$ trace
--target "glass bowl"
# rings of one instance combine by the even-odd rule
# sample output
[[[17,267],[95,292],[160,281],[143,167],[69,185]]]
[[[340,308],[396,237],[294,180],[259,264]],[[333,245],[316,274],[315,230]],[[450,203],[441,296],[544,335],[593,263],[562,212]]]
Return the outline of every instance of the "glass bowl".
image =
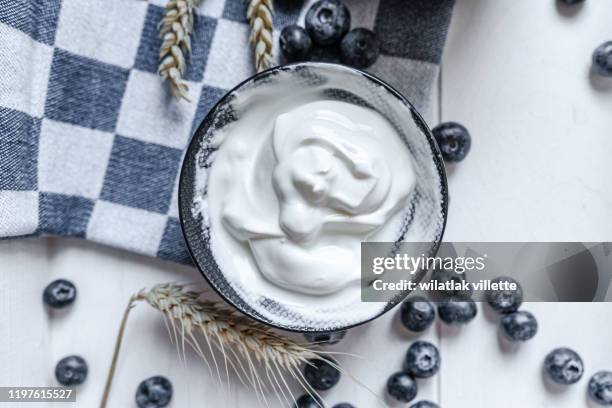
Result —
[[[360,287],[345,289],[354,291],[343,297],[325,296],[317,297],[315,302],[301,302],[301,295],[295,295],[295,301],[286,301],[286,297],[275,296],[273,291],[266,293],[256,292],[233,277],[235,271],[224,270],[216,258],[211,243],[211,227],[207,203],[207,178],[197,176],[213,167],[217,149],[223,144],[213,137],[218,130],[240,120],[241,114],[250,104],[237,102],[246,90],[251,94],[261,92],[262,96],[251,103],[272,103],[289,108],[300,100],[299,95],[309,98],[344,101],[370,108],[384,116],[396,130],[411,156],[417,183],[401,209],[403,220],[396,242],[429,242],[430,253],[436,253],[443,235],[447,217],[448,195],[444,165],[435,141],[426,123],[408,100],[386,83],[371,74],[338,64],[307,62],[276,67],[249,78],[227,93],[211,110],[198,127],[186,152],[179,180],[179,210],[184,236],[194,263],[213,288],[229,303],[251,318],[280,329],[303,332],[322,332],[344,330],[376,318],[400,302],[409,292],[403,292],[387,302],[361,302]],[[423,270],[417,278],[422,278]]]

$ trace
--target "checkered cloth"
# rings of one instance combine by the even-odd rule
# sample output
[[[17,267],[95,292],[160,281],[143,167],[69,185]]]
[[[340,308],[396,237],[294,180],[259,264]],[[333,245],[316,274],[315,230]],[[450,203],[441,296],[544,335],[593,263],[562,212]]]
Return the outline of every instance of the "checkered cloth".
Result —
[[[195,22],[192,54],[185,77],[189,84],[192,103],[175,100],[156,73],[160,43],[157,26],[163,14],[163,0],[0,0],[0,238],[34,235],[76,236],[149,255],[185,263],[190,262],[181,233],[177,209],[177,184],[182,155],[195,128],[215,102],[229,89],[253,73],[244,0],[201,0]],[[421,111],[427,111],[431,87],[436,76],[454,0],[346,0],[352,15],[352,25],[373,28],[382,40],[382,55],[370,71],[398,87]],[[310,1],[275,0],[275,27],[280,28],[289,23],[302,22]]]

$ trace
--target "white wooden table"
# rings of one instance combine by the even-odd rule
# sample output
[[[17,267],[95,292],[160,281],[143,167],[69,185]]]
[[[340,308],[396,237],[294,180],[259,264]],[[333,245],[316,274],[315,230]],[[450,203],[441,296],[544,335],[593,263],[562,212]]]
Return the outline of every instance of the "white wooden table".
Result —
[[[555,0],[458,0],[445,53],[431,125],[441,120],[456,120],[465,124],[473,135],[473,150],[464,163],[449,168],[451,204],[446,240],[495,240],[612,241],[612,81],[589,78],[590,55],[595,46],[612,38],[612,1],[589,0],[574,13],[556,6]],[[52,238],[0,242],[0,385],[52,385],[55,361],[68,354],[82,354],[90,364],[90,376],[78,393],[78,407],[94,407],[98,404],[123,308],[129,296],[140,288],[164,281],[194,281],[200,276],[191,269],[77,240]],[[499,344],[495,323],[482,309],[474,322],[458,331],[438,326],[421,336],[439,345],[443,360],[441,372],[434,378],[420,382],[420,397],[440,402],[443,407],[587,407],[586,386],[589,376],[599,369],[612,369],[612,304],[542,304],[524,305],[539,318],[541,329],[536,337],[516,350],[508,350]],[[140,304],[130,318],[109,407],[131,407],[138,382],[151,375],[162,374],[172,379],[175,389],[172,407],[257,407],[251,392],[234,383],[229,395],[216,385],[203,363],[190,353],[187,364],[180,363],[157,312]],[[396,313],[392,312],[379,320],[351,331],[338,349],[367,357],[363,360],[341,358],[346,367],[376,392],[382,393],[388,374],[399,368],[411,338],[398,324]],[[548,387],[543,380],[541,366],[544,355],[556,346],[570,346],[580,352],[586,364],[586,374],[578,384],[563,391]],[[43,288],[51,280],[62,276],[77,283],[79,292],[77,303],[64,313],[49,315],[40,302]],[[360,407],[374,407],[374,396],[344,377],[339,385],[326,395],[329,402],[350,401]]]

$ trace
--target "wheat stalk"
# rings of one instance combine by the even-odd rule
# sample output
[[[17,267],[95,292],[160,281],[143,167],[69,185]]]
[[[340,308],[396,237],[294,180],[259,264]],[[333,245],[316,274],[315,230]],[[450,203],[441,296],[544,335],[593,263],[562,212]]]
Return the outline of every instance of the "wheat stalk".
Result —
[[[128,315],[136,303],[144,301],[163,314],[171,339],[176,345],[180,355],[185,359],[186,344],[190,346],[206,363],[212,373],[212,367],[197,336],[201,337],[213,361],[219,382],[221,380],[220,367],[214,356],[213,347],[223,356],[225,376],[229,387],[229,370],[233,371],[241,382],[254,390],[258,399],[268,404],[265,394],[271,390],[281,403],[291,405],[296,403],[285,377],[288,373],[307,393],[320,398],[318,394],[306,381],[301,371],[301,365],[310,364],[309,359],[323,359],[343,372],[343,368],[328,357],[334,352],[316,350],[309,344],[299,344],[288,338],[273,331],[268,327],[239,314],[215,302],[201,299],[202,292],[189,289],[187,285],[168,283],[157,285],[148,290],[142,290],[131,297],[124,314],[116,342],[113,357],[100,407],[105,408],[113,378],[120,347]],[[265,377],[259,376],[258,368],[263,368]]]
[[[250,0],[249,6],[247,10],[247,18],[250,24],[251,31],[250,36],[250,43],[252,44],[254,51],[255,68],[258,73],[270,67],[272,63],[273,37],[273,22],[272,18],[273,14],[273,7],[272,0]]]
[[[179,99],[184,99],[189,101],[188,92],[188,85],[182,80],[186,70],[186,56],[191,53],[191,36],[193,31],[194,17],[194,11],[198,4],[198,0],[169,0],[165,8],[164,16],[159,24],[160,35],[162,38],[162,44],[159,51],[159,61],[158,71],[164,80],[168,80],[174,95]]]

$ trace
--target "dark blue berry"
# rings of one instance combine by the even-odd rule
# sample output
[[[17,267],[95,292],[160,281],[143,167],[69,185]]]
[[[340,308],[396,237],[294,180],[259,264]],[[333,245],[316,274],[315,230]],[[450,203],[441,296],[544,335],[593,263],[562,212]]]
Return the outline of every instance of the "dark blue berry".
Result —
[[[404,368],[406,372],[417,378],[427,378],[436,374],[439,370],[441,361],[439,352],[436,346],[426,341],[415,341],[409,348],[405,357]]]
[[[387,382],[387,391],[392,397],[401,402],[409,402],[416,397],[418,390],[417,384],[413,377],[409,374],[405,372],[397,372],[390,376]]]
[[[469,323],[477,314],[477,307],[473,299],[461,298],[459,299],[452,299],[441,301],[438,305],[438,315],[443,322],[449,325],[460,325]]]
[[[43,293],[43,299],[44,303],[53,308],[63,308],[73,303],[77,293],[76,288],[72,282],[64,279],[59,279],[48,284]]]
[[[340,45],[342,62],[347,65],[362,69],[367,68],[375,63],[380,53],[380,43],[378,37],[373,31],[363,28],[356,28],[348,32],[348,33],[342,40]]]
[[[598,74],[605,76],[612,76],[612,41],[607,41],[599,46],[594,52],[592,58],[593,62],[593,66]]]
[[[287,62],[305,61],[309,59],[312,48],[312,40],[304,28],[294,24],[284,27],[280,34],[279,41],[281,51],[284,58]]]
[[[409,408],[438,408],[440,407],[436,404],[432,402],[423,400],[424,401],[420,401],[410,406]]]
[[[342,2],[338,0],[320,0],[313,4],[305,16],[305,27],[310,36],[312,41],[320,45],[331,45],[339,42],[348,31],[350,27],[350,12]]]
[[[582,360],[576,352],[568,348],[557,348],[549,353],[546,357],[544,364],[546,372],[553,381],[560,384],[567,385],[573,384],[579,381],[583,374],[584,370],[584,365]]]
[[[331,408],[355,408],[352,404],[348,403],[340,403],[335,405]]]
[[[65,386],[73,386],[81,384],[86,380],[88,369],[87,362],[81,357],[76,355],[72,355],[62,358],[57,364],[55,370],[55,375],[58,382]]]
[[[490,282],[497,283],[505,281],[516,284],[518,289],[514,290],[492,290],[487,292],[485,296],[486,300],[491,307],[496,311],[503,314],[511,313],[517,311],[522,303],[523,299],[523,292],[519,283],[514,279],[507,277],[497,277]]]
[[[305,394],[301,396],[296,400],[296,404],[294,404],[294,408],[322,408],[323,406],[322,402],[319,399],[308,394]]]
[[[532,338],[536,335],[538,328],[538,324],[536,318],[530,312],[524,311],[519,311],[506,315],[504,315],[501,321],[501,327],[504,334],[510,341],[517,342],[521,342],[526,341]]]
[[[453,122],[447,122],[437,125],[432,131],[442,154],[444,160],[450,162],[458,162],[463,160],[469,152],[471,147],[471,136],[465,127],[460,124]]]
[[[311,343],[315,343],[321,345],[333,345],[339,343],[345,336],[347,332],[345,329],[341,331],[332,332],[316,333],[304,333],[305,340]]]
[[[403,302],[400,313],[401,321],[408,330],[415,332],[421,332],[428,328],[431,325],[435,318],[435,309],[432,303],[421,297],[412,297]]]
[[[159,408],[167,406],[170,402],[172,397],[173,391],[172,385],[168,379],[162,376],[153,376],[141,382],[137,389],[135,397],[138,408]]]
[[[573,5],[581,3],[585,1],[586,0],[560,0],[561,2],[569,5]]]
[[[322,391],[327,390],[331,388],[338,383],[341,375],[339,370],[327,361],[322,359],[313,359],[305,366],[304,375],[306,380],[314,389]],[[331,360],[335,365],[335,361]]]
[[[601,405],[612,405],[612,371],[600,371],[593,375],[589,382],[588,387],[588,391],[589,395],[593,401]]]

